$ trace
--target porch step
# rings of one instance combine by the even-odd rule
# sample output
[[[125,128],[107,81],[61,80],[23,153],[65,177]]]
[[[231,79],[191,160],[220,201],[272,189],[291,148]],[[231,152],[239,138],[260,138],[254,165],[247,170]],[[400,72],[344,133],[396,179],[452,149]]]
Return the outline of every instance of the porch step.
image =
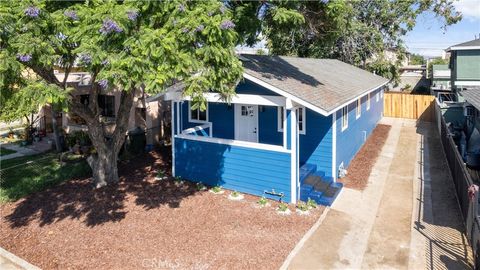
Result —
[[[317,168],[318,167],[314,164],[312,164],[306,163],[300,167],[299,173],[300,183],[303,183],[306,178],[310,175],[316,172]]]
[[[343,187],[343,184],[338,182],[334,182],[332,177],[325,177],[323,172],[317,172],[308,176],[301,185],[300,190],[300,200],[306,202],[309,198],[315,201],[321,205],[330,206],[338,195]]]

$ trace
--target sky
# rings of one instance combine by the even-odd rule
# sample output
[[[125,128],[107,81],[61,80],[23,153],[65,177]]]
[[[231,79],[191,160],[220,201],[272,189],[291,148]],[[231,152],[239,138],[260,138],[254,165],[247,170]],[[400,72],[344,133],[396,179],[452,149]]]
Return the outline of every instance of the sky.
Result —
[[[453,45],[475,39],[475,37],[479,38],[480,34],[480,0],[460,0],[454,2],[455,8],[463,14],[463,18],[459,23],[447,27],[446,30],[442,29],[443,23],[441,19],[437,18],[431,13],[425,13],[417,18],[417,22],[415,28],[405,36],[404,40],[407,46],[409,52],[423,55],[429,57],[441,56],[443,50]]]

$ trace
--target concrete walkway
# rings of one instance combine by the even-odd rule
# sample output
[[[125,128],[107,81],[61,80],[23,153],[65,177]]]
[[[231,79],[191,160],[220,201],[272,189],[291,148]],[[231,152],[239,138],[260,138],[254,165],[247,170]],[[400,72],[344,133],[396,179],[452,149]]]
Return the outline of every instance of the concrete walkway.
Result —
[[[303,240],[287,260],[282,268],[297,269],[408,269],[434,269],[449,268],[464,257],[463,270],[471,261],[471,255],[462,232],[461,220],[451,184],[451,180],[445,165],[442,151],[429,151],[431,163],[417,162],[424,159],[423,142],[428,138],[429,145],[440,143],[429,125],[416,128],[416,121],[386,118],[381,121],[392,126],[389,136],[375,165],[370,176],[368,187],[362,191],[345,188],[329,211],[322,223],[308,238]],[[441,167],[443,172],[435,176],[435,196],[425,197],[426,192],[418,193],[426,178],[420,175],[420,168],[424,171],[431,171]],[[428,234],[441,235],[448,230],[448,239],[434,238]],[[436,207],[423,207],[424,202],[438,204]],[[421,225],[426,230],[415,230]],[[422,213],[418,213],[421,208]]]
[[[35,142],[31,145],[30,145],[23,147],[15,143],[11,143],[1,144],[1,147],[12,150],[16,151],[16,153],[14,153],[6,155],[0,157],[0,160],[5,160],[24,156],[28,156],[42,153],[51,150],[53,145],[52,144],[53,142],[52,135],[49,135],[49,136],[42,138],[42,140],[38,142]]]
[[[0,248],[0,269],[5,270],[39,270],[41,269],[37,267],[16,256],[13,254],[2,248]]]

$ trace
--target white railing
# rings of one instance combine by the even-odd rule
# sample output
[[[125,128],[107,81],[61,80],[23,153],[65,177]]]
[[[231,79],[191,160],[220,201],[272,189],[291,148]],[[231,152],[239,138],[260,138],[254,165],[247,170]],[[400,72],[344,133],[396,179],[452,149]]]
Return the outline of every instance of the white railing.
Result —
[[[186,129],[181,132],[181,134],[186,135],[191,135],[198,136],[198,133],[196,132],[200,131],[201,135],[201,136],[208,137],[212,137],[212,123],[206,123],[202,125],[201,125]],[[207,133],[204,129],[208,129],[208,135]]]

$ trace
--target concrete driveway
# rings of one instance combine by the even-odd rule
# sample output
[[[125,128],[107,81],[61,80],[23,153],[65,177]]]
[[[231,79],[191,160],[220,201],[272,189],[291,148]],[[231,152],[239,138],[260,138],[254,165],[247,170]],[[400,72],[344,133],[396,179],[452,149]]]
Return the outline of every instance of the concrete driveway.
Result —
[[[299,243],[289,256],[282,267],[284,269],[442,269],[470,269],[473,264],[472,254],[464,234],[464,229],[459,208],[453,190],[453,184],[437,133],[429,123],[417,123],[412,120],[384,118],[381,123],[392,125],[389,136],[375,165],[370,176],[368,187],[362,191],[345,188],[339,196],[336,202]]]

